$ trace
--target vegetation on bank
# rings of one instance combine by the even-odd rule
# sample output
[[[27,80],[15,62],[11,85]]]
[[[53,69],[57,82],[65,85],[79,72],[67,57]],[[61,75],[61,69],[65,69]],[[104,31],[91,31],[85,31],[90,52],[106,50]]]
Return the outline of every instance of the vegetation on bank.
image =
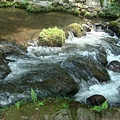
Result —
[[[68,3],[68,1],[64,1],[66,2],[65,4],[61,4],[58,2],[52,2],[46,5],[44,5],[33,3],[29,3],[31,2],[26,0],[23,0],[19,1],[4,1],[0,2],[0,7],[8,7],[13,6],[18,8],[22,8],[25,9],[30,12],[36,12],[34,13],[43,12],[58,11],[62,11],[70,13],[77,15],[79,15],[83,16],[87,18],[97,17],[100,16],[98,17],[111,18],[118,18],[120,15],[119,10],[120,12],[120,1],[118,0],[107,0],[106,6],[104,6],[104,0],[100,0],[101,7],[103,7],[103,9],[100,9],[102,10],[96,8],[93,10],[92,11],[93,7],[92,9],[86,6],[82,3],[80,2],[82,1],[76,1],[76,3],[74,4]]]
[[[31,100],[30,102],[26,102],[26,100],[22,101],[20,101],[16,102],[14,106],[6,107],[0,109],[0,118],[2,119],[4,118],[6,120],[16,120],[27,119],[31,120],[44,119],[46,114],[48,118],[48,119],[53,120],[51,119],[54,115],[55,117],[56,112],[58,113],[59,110],[64,111],[65,109],[69,111],[66,112],[66,114],[71,115],[70,117],[75,120],[79,119],[77,117],[78,115],[77,110],[80,108],[84,109],[90,112],[90,110],[92,114],[100,114],[98,113],[103,111],[102,110],[108,109],[108,104],[106,100],[101,106],[97,106],[91,107],[80,103],[71,99],[65,97],[63,98],[58,97],[56,98],[48,98],[38,101],[37,99],[37,95],[33,89],[31,87]],[[61,111],[61,116],[65,114],[64,112],[62,113]],[[88,115],[89,117],[89,114]]]

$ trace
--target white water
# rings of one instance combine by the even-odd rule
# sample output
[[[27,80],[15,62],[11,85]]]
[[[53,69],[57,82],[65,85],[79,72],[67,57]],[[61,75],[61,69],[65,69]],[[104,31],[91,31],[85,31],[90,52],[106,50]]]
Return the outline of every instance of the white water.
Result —
[[[25,73],[30,72],[35,69],[38,69],[35,67],[41,63],[60,63],[61,65],[61,62],[66,60],[68,57],[73,56],[80,56],[78,55],[90,56],[95,57],[95,53],[94,51],[92,52],[83,49],[87,43],[88,44],[94,46],[101,46],[105,48],[106,48],[107,54],[108,55],[107,58],[108,62],[113,61],[111,60],[116,60],[120,61],[120,55],[116,55],[112,54],[110,50],[111,48],[109,44],[102,39],[109,38],[111,38],[108,34],[101,31],[97,32],[94,31],[88,32],[87,35],[80,38],[77,38],[72,35],[67,39],[65,44],[62,48],[58,47],[51,47],[31,46],[27,48],[28,52],[27,54],[28,58],[20,58],[11,56],[7,59],[16,60],[15,62],[10,62],[9,65],[12,71],[12,73],[5,78],[5,81],[13,81],[18,77],[24,76]],[[113,104],[113,105],[118,102],[119,104],[120,102],[120,87],[118,90],[118,88],[120,85],[120,73],[109,71],[108,70],[111,80],[110,78],[110,82],[100,84],[95,78],[91,79],[90,84],[89,86],[87,82],[80,80],[82,81],[80,85],[80,90],[75,96],[76,100],[81,102],[85,102],[87,97],[88,97],[95,94],[100,94],[104,96],[105,96],[109,103]],[[0,93],[0,100],[1,98],[0,104],[5,105],[6,105],[12,102],[13,99],[18,98],[22,98],[26,97],[25,93],[18,94],[16,93],[11,94],[8,92],[3,92],[5,93]],[[38,77],[36,80],[42,81],[42,79]],[[117,39],[116,35],[112,38]],[[72,50],[67,50],[68,48],[72,48]],[[118,47],[119,45],[120,41],[119,43],[118,41]],[[3,97],[6,96],[6,98]],[[5,94],[7,95],[2,95]]]

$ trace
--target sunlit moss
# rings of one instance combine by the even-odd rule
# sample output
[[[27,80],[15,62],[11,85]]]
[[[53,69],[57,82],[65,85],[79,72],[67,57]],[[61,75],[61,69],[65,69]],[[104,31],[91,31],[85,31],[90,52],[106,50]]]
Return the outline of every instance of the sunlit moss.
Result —
[[[40,32],[39,39],[39,43],[37,44],[47,46],[51,46],[56,47],[54,46],[61,47],[65,41],[66,37],[65,39],[65,32],[61,29],[57,27],[53,27],[53,28],[44,29]]]

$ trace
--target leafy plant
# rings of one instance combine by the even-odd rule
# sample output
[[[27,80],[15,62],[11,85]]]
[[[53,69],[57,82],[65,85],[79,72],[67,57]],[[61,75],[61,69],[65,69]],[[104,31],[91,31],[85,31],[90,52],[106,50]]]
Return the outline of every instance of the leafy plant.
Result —
[[[98,112],[100,112],[104,109],[107,109],[108,108],[108,104],[106,100],[102,105],[98,106],[95,106],[91,109],[96,111]]]
[[[70,107],[65,103],[63,103],[62,105],[63,106],[61,107],[66,109]]]
[[[43,102],[39,102],[38,105],[41,106],[45,106]]]
[[[31,98],[33,102],[37,101],[37,95],[33,89],[31,87]]]
[[[19,101],[15,104],[17,108],[18,110],[20,108],[21,102]]]

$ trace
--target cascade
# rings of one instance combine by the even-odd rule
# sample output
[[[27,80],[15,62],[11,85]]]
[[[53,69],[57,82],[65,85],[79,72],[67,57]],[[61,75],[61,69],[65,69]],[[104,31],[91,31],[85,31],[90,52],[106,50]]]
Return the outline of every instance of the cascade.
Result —
[[[11,70],[10,74],[6,76],[4,80],[0,80],[0,107],[3,106],[8,105],[20,100],[27,99],[30,97],[30,88],[32,87],[38,95],[49,95],[51,90],[55,91],[53,83],[51,89],[47,92],[46,92],[49,87],[51,86],[44,85],[40,85],[41,82],[44,82],[44,83],[53,77],[53,74],[59,73],[60,71],[60,79],[67,70],[67,75],[69,75],[65,78],[65,80],[68,76],[78,84],[79,84],[80,90],[75,96],[73,96],[75,100],[86,103],[86,98],[92,95],[96,94],[100,94],[106,97],[111,106],[113,105],[119,104],[120,106],[120,82],[119,77],[120,79],[120,73],[111,71],[106,68],[108,73],[110,77],[110,81],[106,82],[99,82],[98,79],[91,75],[89,70],[86,73],[87,66],[81,66],[86,69],[79,72],[78,66],[81,68],[80,64],[79,66],[79,61],[82,60],[83,65],[90,64],[88,63],[92,60],[93,64],[97,62],[97,58],[96,56],[100,53],[105,53],[108,63],[109,63],[114,60],[116,60],[120,62],[120,39],[115,36],[111,36],[107,33],[100,29],[95,30],[93,26],[93,29],[91,31],[86,33],[86,35],[81,37],[82,38],[76,38],[71,31],[69,34],[69,37],[66,39],[65,44],[61,47],[55,47],[39,46],[38,47],[37,42],[30,43],[28,47],[27,48],[27,52],[21,51],[23,53],[19,54],[21,55],[13,54],[8,55],[6,59],[9,60],[9,64],[8,64]],[[84,76],[80,75],[82,72],[86,74],[87,80],[84,79]],[[85,63],[84,58],[86,61],[86,58],[91,58]],[[90,0],[94,2],[96,1],[94,0]],[[66,19],[66,14],[65,17],[64,22]],[[77,58],[81,58],[77,60]],[[41,97],[45,97],[47,96],[43,96]],[[62,21],[60,22],[63,22],[63,18]],[[100,66],[101,68],[101,63]]]

